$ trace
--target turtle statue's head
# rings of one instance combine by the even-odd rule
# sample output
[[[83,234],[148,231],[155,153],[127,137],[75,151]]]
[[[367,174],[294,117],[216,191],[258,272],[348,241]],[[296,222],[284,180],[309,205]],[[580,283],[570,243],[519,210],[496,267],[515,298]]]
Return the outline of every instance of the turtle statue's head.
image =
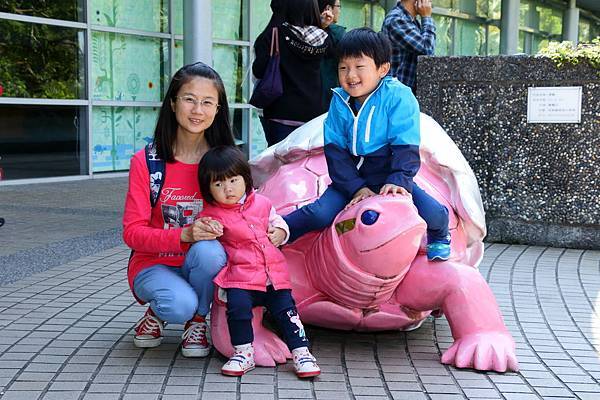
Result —
[[[419,216],[411,198],[404,196],[382,196],[378,195],[364,200],[338,214],[331,229],[334,240],[354,266],[363,272],[379,278],[388,279],[396,278],[400,275],[404,276],[417,253],[423,236],[426,230],[426,224]]]

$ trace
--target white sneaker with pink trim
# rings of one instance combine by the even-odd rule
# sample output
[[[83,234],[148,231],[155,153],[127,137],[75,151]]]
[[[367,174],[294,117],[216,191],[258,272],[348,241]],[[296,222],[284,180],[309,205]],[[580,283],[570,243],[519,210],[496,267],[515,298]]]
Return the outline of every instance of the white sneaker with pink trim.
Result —
[[[255,368],[254,353],[254,349],[251,343],[247,344],[234,346],[234,353],[230,359],[223,366],[221,370],[223,375],[232,376],[242,376],[247,372]]]
[[[319,366],[318,366],[314,357],[310,352],[307,347],[302,347],[294,349],[292,352],[294,365],[296,375],[300,378],[307,378],[316,376],[320,375],[321,371]]]

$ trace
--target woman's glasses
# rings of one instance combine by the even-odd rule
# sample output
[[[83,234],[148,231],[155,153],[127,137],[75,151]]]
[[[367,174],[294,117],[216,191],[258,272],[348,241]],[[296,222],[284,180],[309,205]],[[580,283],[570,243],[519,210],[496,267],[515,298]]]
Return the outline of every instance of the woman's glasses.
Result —
[[[200,105],[200,108],[205,111],[212,111],[216,110],[219,106],[214,100],[208,99],[199,100],[192,96],[187,95],[185,96],[176,96],[176,99],[180,100],[184,106],[191,108]]]

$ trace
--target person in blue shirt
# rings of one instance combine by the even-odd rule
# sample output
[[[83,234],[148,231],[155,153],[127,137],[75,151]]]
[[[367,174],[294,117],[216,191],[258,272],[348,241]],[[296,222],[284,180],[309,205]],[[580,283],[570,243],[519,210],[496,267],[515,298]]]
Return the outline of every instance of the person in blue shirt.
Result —
[[[450,255],[450,238],[448,230],[448,210],[414,183],[413,179],[420,167],[419,147],[420,143],[420,115],[419,106],[410,88],[387,74],[390,69],[391,46],[388,37],[369,28],[357,28],[345,34],[338,44],[339,63],[338,74],[341,89],[336,87],[324,125],[324,149],[329,173],[332,183],[318,200],[295,211],[284,217],[290,228],[290,241],[310,231],[322,229],[330,225],[341,210],[371,196],[380,195],[411,195],[420,216],[426,221],[428,238],[427,255],[429,260],[447,260]]]
[[[436,34],[434,22],[432,18],[432,5],[431,0],[400,0],[397,4],[386,16],[381,29],[388,37],[392,43],[391,75],[412,88],[416,94],[417,59],[419,55],[434,55]],[[420,15],[420,22],[416,17]]]

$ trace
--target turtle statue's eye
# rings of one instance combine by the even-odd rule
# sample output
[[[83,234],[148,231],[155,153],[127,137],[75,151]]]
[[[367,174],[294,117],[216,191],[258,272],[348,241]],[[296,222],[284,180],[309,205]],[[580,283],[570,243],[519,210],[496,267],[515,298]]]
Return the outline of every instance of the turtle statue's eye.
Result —
[[[372,225],[377,221],[380,214],[377,212],[373,210],[367,210],[362,213],[361,218],[362,223],[366,225]]]

